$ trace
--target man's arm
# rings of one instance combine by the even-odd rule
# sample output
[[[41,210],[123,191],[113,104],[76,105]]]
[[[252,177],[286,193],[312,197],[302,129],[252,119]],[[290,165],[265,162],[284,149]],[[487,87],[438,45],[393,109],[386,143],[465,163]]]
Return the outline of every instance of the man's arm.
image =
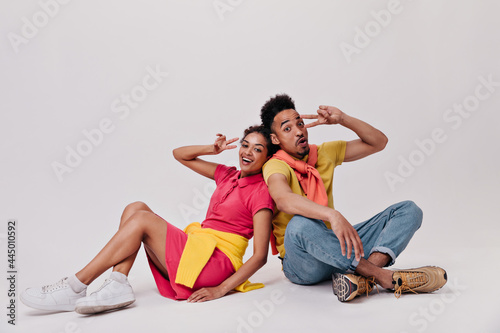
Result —
[[[365,157],[384,149],[388,141],[388,139],[381,131],[366,123],[356,118],[350,116],[335,107],[321,105],[317,111],[318,115],[302,115],[302,118],[307,119],[318,119],[314,122],[306,125],[307,128],[313,127],[322,124],[339,124],[354,131],[358,135],[359,139],[347,142],[346,147],[344,162],[354,161]]]
[[[354,131],[360,139],[347,142],[344,160],[346,162],[354,161],[365,157],[384,149],[388,141],[388,139],[381,131],[366,123],[358,119],[343,113],[339,124]]]
[[[285,176],[279,173],[275,173],[268,177],[268,188],[271,196],[275,202],[278,209],[283,212],[292,215],[298,214],[306,217],[330,222],[333,231],[339,240],[342,251],[342,255],[346,255],[346,247],[347,249],[347,258],[351,257],[353,246],[355,251],[355,258],[359,261],[362,256],[364,256],[362,243],[356,231],[348,221],[338,211],[316,203],[300,195],[293,193]]]

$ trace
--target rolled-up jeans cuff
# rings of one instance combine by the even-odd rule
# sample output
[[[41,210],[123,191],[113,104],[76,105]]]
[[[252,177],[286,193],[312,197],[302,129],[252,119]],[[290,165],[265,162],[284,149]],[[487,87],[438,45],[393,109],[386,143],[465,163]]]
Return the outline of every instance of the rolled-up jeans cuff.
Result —
[[[383,253],[388,255],[391,257],[391,261],[384,267],[387,267],[393,265],[395,262],[396,256],[392,250],[386,247],[380,246],[379,247],[375,247],[371,250],[370,255],[375,252]]]
[[[355,271],[359,263],[359,261],[358,261],[354,258],[346,272],[346,274],[353,274]]]

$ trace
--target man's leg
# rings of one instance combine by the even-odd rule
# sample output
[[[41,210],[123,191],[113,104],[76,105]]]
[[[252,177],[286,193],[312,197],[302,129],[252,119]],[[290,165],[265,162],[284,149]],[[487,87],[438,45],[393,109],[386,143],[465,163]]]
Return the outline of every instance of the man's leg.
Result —
[[[372,287],[368,280],[351,275],[347,277],[343,274],[355,272],[365,277],[374,277],[376,282],[386,288],[392,288],[395,282],[397,291],[419,290],[425,292],[436,290],[446,283],[446,273],[443,269],[435,267],[427,267],[417,270],[410,270],[394,272],[381,268],[393,264],[396,258],[406,247],[416,230],[420,227],[422,219],[422,211],[412,201],[406,201],[391,206],[367,221],[354,226],[361,238],[366,256],[358,262],[354,257],[350,258],[342,256],[339,241],[332,231],[326,228],[322,221],[310,219],[300,216],[295,216],[290,220],[285,233],[285,247],[286,253],[283,262],[283,269],[285,274],[292,282],[300,284],[313,284],[330,278],[329,273],[334,273],[334,290],[341,301],[350,300],[360,293],[370,291]],[[359,282],[359,285],[351,286]]]
[[[423,215],[421,210],[416,204],[411,201],[404,201],[393,205],[366,221],[354,226],[358,233],[363,243],[364,248],[368,255],[367,260],[361,259],[359,263],[354,260],[353,265],[357,274],[367,277],[374,277],[376,282],[385,288],[391,289],[393,287],[392,280],[392,271],[381,269],[381,267],[392,265],[397,257],[406,247],[415,232],[421,225]]]
[[[396,258],[406,247],[416,230],[420,227],[422,219],[422,212],[412,201],[405,201],[391,206],[367,221],[354,226],[362,240],[365,252],[368,252],[368,260],[361,259],[359,263],[353,262],[357,274],[364,276],[334,274],[333,281],[335,293],[341,301],[347,301],[362,293],[369,293],[375,282],[388,289],[395,289],[397,298],[404,291],[432,292],[440,288],[446,283],[447,278],[446,271],[438,267],[428,266],[409,270],[393,271],[381,268],[393,264]],[[372,276],[372,279],[365,279]]]
[[[393,205],[373,217],[362,223],[354,225],[362,241],[365,252],[365,259],[379,267],[383,267],[392,265],[399,254],[404,250],[415,233],[421,225],[423,215],[421,210],[416,204],[411,201],[404,201]],[[353,267],[357,267],[358,263],[353,260]]]
[[[286,254],[284,260],[284,273],[294,277],[303,284],[313,284],[328,279],[334,271],[341,273],[352,273],[356,270],[359,263],[352,254],[351,258],[342,255],[339,241],[331,229],[327,229],[323,221],[310,219],[297,215],[290,220],[285,233],[285,246]],[[416,230],[420,227],[422,219],[422,211],[412,202],[406,201],[391,206],[367,221],[354,226],[361,238],[368,262],[363,264],[361,270],[372,276],[377,276],[381,273],[377,268],[393,264],[395,259],[406,246]]]
[[[294,283],[299,284],[308,285],[318,283],[322,281],[329,280],[334,272],[345,274],[352,271],[354,258],[350,259],[342,256],[339,243],[331,230],[327,229],[323,222],[318,220],[313,220],[300,216],[294,216],[287,227],[287,231],[285,235],[285,245],[286,253],[283,263],[283,270],[287,278]],[[363,258],[357,263],[356,273],[366,276],[374,276],[385,288],[391,288],[392,284],[392,272],[388,270],[380,268],[387,264],[392,258],[388,255],[376,252],[371,255],[378,263],[378,265],[371,262]]]
[[[333,272],[345,272],[351,263],[341,255],[340,245],[332,230],[327,228],[323,221],[311,219],[299,215],[295,215],[289,222],[286,229],[284,242],[286,254],[283,260],[283,270],[286,277],[293,283],[307,285],[318,283],[322,281],[330,279]]]

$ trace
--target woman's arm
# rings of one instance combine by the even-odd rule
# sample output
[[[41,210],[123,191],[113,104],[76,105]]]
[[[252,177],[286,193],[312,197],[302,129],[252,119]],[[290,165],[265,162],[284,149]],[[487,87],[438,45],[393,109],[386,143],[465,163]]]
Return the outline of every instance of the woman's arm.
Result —
[[[205,155],[215,155],[220,153],[225,150],[237,148],[236,144],[235,146],[230,144],[238,140],[238,138],[234,138],[230,140],[226,140],[226,136],[217,133],[217,137],[213,145],[197,145],[180,147],[173,150],[173,154],[176,160],[196,172],[208,178],[214,179],[214,174],[218,164],[216,163],[205,161],[198,158],[198,156]]]
[[[254,234],[254,251],[252,257],[247,260],[236,272],[224,281],[218,287],[204,288],[200,289],[195,292],[188,298],[187,302],[202,302],[219,298],[223,296],[245,281],[251,276],[267,262],[267,258],[269,245],[269,241],[271,233],[271,227],[272,211],[266,208],[260,210],[253,216]]]

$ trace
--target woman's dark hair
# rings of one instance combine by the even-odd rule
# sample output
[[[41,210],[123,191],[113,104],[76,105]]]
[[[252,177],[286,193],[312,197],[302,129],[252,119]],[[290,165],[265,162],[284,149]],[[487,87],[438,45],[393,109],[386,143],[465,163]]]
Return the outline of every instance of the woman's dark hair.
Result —
[[[246,136],[252,133],[259,133],[266,139],[267,156],[271,156],[272,155],[278,150],[279,150],[279,146],[272,144],[272,142],[270,136],[270,130],[266,128],[262,125],[253,125],[255,126],[251,126],[244,130],[243,138],[240,141],[241,144],[246,137]]]
[[[292,109],[296,110],[294,102],[291,97],[286,94],[279,94],[274,97],[270,98],[263,106],[261,109],[261,115],[260,115],[263,126],[272,132],[271,126],[274,120],[275,116],[283,110]]]

